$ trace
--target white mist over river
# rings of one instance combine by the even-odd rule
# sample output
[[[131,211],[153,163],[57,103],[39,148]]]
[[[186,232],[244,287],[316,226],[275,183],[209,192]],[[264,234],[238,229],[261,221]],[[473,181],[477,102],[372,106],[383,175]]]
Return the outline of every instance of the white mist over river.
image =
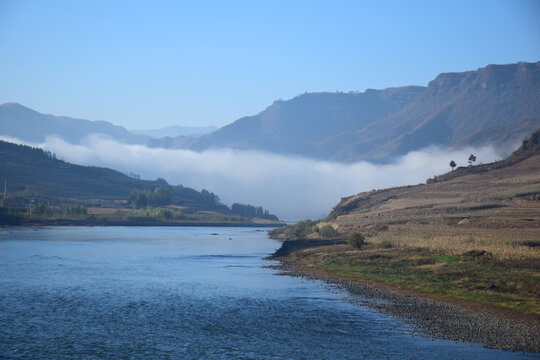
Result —
[[[261,206],[285,220],[295,220],[325,217],[341,198],[361,192],[388,187],[424,183],[426,179],[450,170],[449,163],[452,159],[460,166],[465,166],[470,153],[475,153],[479,163],[486,163],[502,158],[492,147],[451,150],[434,147],[412,152],[397,159],[392,164],[375,164],[364,162],[348,164],[261,152],[220,149],[199,152],[146,147],[141,145],[127,145],[93,134],[81,145],[68,143],[58,137],[49,137],[45,143],[28,145],[40,147],[56,154],[58,158],[76,164],[108,167],[127,173],[137,173],[144,179],[163,178],[173,185],[179,184],[199,190],[206,189],[217,194],[225,204],[230,205],[235,202]],[[6,141],[25,143],[19,140],[3,137]]]

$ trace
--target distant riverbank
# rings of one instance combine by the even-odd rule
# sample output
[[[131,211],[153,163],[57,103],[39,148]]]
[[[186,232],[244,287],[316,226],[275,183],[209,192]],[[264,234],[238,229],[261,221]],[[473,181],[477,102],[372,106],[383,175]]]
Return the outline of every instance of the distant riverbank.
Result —
[[[289,275],[325,281],[343,288],[352,294],[361,296],[360,304],[367,306],[383,313],[395,316],[415,326],[414,331],[435,338],[482,343],[487,347],[492,348],[515,351],[526,351],[540,353],[540,340],[537,336],[540,332],[540,324],[533,316],[527,320],[522,316],[512,316],[511,312],[504,312],[495,313],[482,306],[470,306],[466,302],[454,301],[432,294],[406,290],[384,284],[329,272],[317,268],[312,264],[296,254],[296,252],[330,245],[337,245],[344,242],[335,241],[331,244],[327,241],[321,240],[286,240],[270,259],[279,260],[281,265],[277,267]]]
[[[193,221],[145,221],[111,221],[97,220],[75,219],[26,219],[22,218],[19,222],[10,224],[2,225],[5,226],[134,226],[157,227],[279,227],[284,225],[283,223],[263,222],[213,222],[203,221],[199,222]]]

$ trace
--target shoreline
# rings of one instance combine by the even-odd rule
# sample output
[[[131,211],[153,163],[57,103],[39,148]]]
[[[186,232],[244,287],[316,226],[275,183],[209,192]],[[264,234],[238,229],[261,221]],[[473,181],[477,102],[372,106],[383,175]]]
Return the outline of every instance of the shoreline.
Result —
[[[431,295],[399,289],[374,282],[351,279],[325,273],[324,271],[313,269],[289,257],[291,253],[302,248],[310,247],[310,240],[295,244],[286,241],[274,254],[266,259],[278,261],[279,265],[271,267],[281,271],[283,275],[296,276],[312,280],[319,280],[338,287],[359,298],[351,301],[359,305],[366,306],[378,312],[398,318],[405,323],[413,326],[411,334],[421,334],[429,337],[455,341],[480,343],[487,347],[501,350],[540,353],[540,324],[537,320],[520,317],[511,317],[487,311],[480,306],[464,306],[460,303]],[[323,244],[313,244],[318,247]]]
[[[282,223],[265,223],[243,222],[236,223],[232,222],[182,222],[160,221],[105,221],[87,220],[65,219],[43,219],[39,220],[32,220],[22,221],[17,224],[6,224],[0,225],[0,227],[29,227],[52,226],[127,226],[150,227],[273,227],[273,228],[286,225]]]

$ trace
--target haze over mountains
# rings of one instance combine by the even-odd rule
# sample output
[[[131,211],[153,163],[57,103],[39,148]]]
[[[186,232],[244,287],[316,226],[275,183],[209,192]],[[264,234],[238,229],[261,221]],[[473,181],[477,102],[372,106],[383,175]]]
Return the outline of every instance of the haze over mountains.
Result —
[[[459,73],[442,73],[425,87],[412,86],[344,93],[306,93],[286,101],[278,100],[257,115],[244,117],[215,131],[198,136],[188,134],[209,132],[210,128],[189,128],[177,126],[158,130],[131,131],[104,121],[92,121],[42,114],[18,104],[9,103],[0,106],[0,135],[11,136],[29,142],[43,141],[47,135],[56,135],[69,142],[80,143],[88,134],[99,133],[128,144],[145,144],[155,147],[201,151],[211,149],[228,148],[242,150],[254,150],[284,154],[298,155],[315,159],[348,162],[363,160],[385,162],[414,150],[433,145],[452,147],[494,145],[503,156],[509,154],[522,139],[540,127],[540,62],[503,65],[489,65],[478,70]],[[176,132],[184,134],[175,137]],[[165,134],[169,136],[156,139]]]

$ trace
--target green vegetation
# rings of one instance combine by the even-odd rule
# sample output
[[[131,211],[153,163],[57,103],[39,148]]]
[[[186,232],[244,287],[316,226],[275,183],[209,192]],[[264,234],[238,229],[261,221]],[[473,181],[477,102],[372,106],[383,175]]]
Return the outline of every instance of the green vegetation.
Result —
[[[457,165],[454,160],[451,160],[449,164],[449,165],[452,169],[453,171],[454,169]]]
[[[30,214],[45,216],[49,215],[53,212],[51,210],[47,205],[43,203],[38,203],[40,204],[31,205],[28,210]]]
[[[314,221],[307,219],[309,220],[300,221],[296,224],[282,227],[274,229],[269,232],[269,235],[273,238],[281,240],[291,240],[300,239],[305,237],[310,234],[316,233],[319,229],[317,227],[318,221]]]
[[[433,257],[434,260],[438,262],[448,262],[459,261],[460,258],[457,256],[441,255],[437,255]]]
[[[474,154],[470,154],[469,158],[468,159],[469,166],[472,166],[473,163],[476,162],[477,159],[475,155]]]
[[[171,202],[171,192],[169,188],[157,187],[153,191],[147,190],[143,190],[133,189],[127,200],[134,209],[146,208],[148,206],[155,206],[166,205]]]
[[[405,289],[441,295],[448,298],[480,304],[485,304],[508,310],[518,309],[526,313],[540,315],[540,304],[537,299],[540,292],[540,282],[538,282],[538,268],[540,264],[537,259],[520,260],[512,259],[498,259],[488,256],[486,252],[479,251],[472,255],[450,256],[419,248],[404,248],[384,249],[377,246],[368,245],[368,248],[360,252],[348,249],[344,246],[310,249],[294,253],[293,257],[309,266],[322,270],[332,275],[363,280],[371,280]]]
[[[365,246],[365,238],[362,234],[357,232],[352,232],[354,233],[351,233],[348,240],[348,244],[355,248],[356,248],[360,249],[364,244]]]
[[[12,196],[16,198],[33,199],[37,200],[45,198],[42,190],[37,188],[35,185],[31,185],[21,188],[23,189],[18,191]]]
[[[19,212],[17,208],[9,205],[6,201],[5,199],[0,199],[0,225],[17,225],[20,223],[20,219]]]
[[[290,225],[274,229],[269,232],[269,234],[272,238],[280,240],[291,240],[304,239],[310,235],[315,234],[311,237],[316,237],[328,239],[338,237],[339,235],[338,231],[333,226],[326,224],[319,226],[320,220],[315,221],[309,220],[300,221],[294,225]]]
[[[66,206],[65,211],[66,214],[72,216],[82,216],[87,214],[87,209],[85,205],[79,204],[72,204]]]
[[[330,225],[327,224],[322,226],[318,229],[319,234],[323,237],[325,238],[329,238],[338,236],[338,233],[336,229]]]
[[[243,217],[254,218],[269,219],[267,220],[279,221],[278,217],[272,214],[270,214],[268,210],[264,210],[262,207],[256,207],[252,205],[243,205],[245,204],[234,203],[231,207],[231,212],[235,214]]]
[[[184,219],[184,217],[181,211],[161,207],[151,208],[152,207],[142,210],[132,210],[123,214],[125,214],[125,219],[129,221],[155,221],[159,220],[163,221]]]
[[[133,189],[127,201],[133,209],[143,209],[149,207],[157,207],[170,204],[171,200],[171,190],[167,187],[156,187],[153,191]],[[251,218],[257,218],[275,221],[279,221],[278,217],[272,214],[260,207],[256,207],[252,205],[247,205],[235,203],[231,207],[230,211],[236,219],[240,219]],[[203,189],[201,195],[205,203],[215,204],[220,202],[220,198],[216,195]],[[153,218],[174,219],[174,214],[163,213],[159,215],[154,214],[148,216],[144,215],[143,218]],[[228,208],[224,205],[222,205],[225,213]],[[166,183],[163,179],[156,180],[159,181]],[[225,216],[224,219],[228,219],[231,217]]]
[[[522,146],[523,150],[528,150],[530,144],[533,147],[539,143],[539,136],[538,132],[535,132],[531,137],[522,141]]]

